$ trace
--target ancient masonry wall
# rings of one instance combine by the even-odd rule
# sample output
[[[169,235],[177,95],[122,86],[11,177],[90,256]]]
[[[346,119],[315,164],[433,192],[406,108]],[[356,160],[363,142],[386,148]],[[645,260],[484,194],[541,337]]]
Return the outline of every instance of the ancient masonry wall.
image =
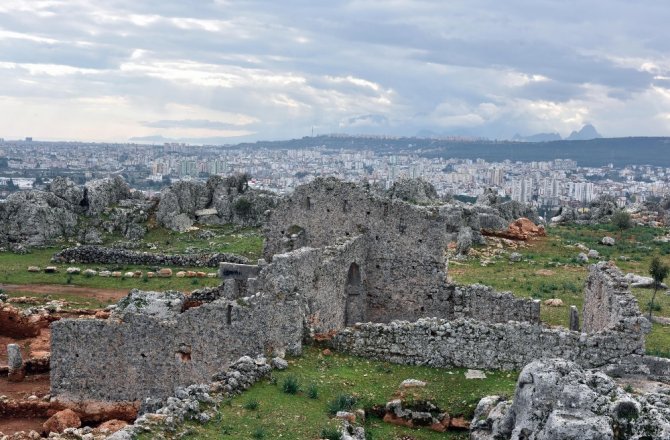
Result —
[[[630,293],[629,286],[620,270],[613,264],[602,262],[595,265],[590,266],[584,292],[583,317],[583,331],[590,333],[610,329],[622,331],[640,332],[640,328],[648,321],[641,316],[636,298]]]
[[[52,324],[51,362],[51,394],[61,402],[101,401],[136,402],[146,397],[167,397],[173,395],[175,387],[199,383],[210,383],[212,375],[243,355],[284,351],[297,354],[301,348],[303,320],[302,300],[295,295],[277,296],[260,294],[246,300],[230,301],[221,300],[190,309],[163,320],[143,314],[125,314],[122,320],[62,320]]]
[[[234,254],[218,253],[176,255],[134,251],[123,249],[117,249],[94,245],[84,245],[76,247],[67,248],[54,254],[53,260],[71,263],[98,264],[121,264],[189,267],[218,267],[221,262],[245,263],[249,262],[246,258]]]
[[[389,324],[364,324],[343,330],[336,335],[332,343],[336,349],[356,355],[370,357],[404,364],[426,364],[438,367],[457,367],[507,369],[519,369],[532,360],[547,357],[560,357],[574,361],[585,367],[595,367],[604,365],[631,354],[644,355],[644,334],[649,331],[650,324],[640,313],[631,293],[622,289],[620,272],[606,263],[590,266],[587,290],[600,294],[599,298],[609,304],[612,298],[619,298],[621,307],[612,307],[610,316],[598,315],[598,323],[607,323],[594,331],[586,333],[546,327],[539,324],[526,322],[488,323],[477,320],[461,319],[450,321],[435,319],[421,319],[415,322],[396,321]],[[590,301],[585,304],[586,311],[599,306],[597,301]],[[588,327],[594,329],[594,324],[589,322]]]
[[[265,230],[266,239],[264,253],[268,259],[273,255],[306,246],[318,248],[332,244],[340,237],[351,237],[362,234],[367,236],[366,277],[367,301],[365,321],[386,322],[395,319],[405,319],[409,316],[422,316],[423,299],[439,296],[445,279],[445,251],[448,243],[455,240],[459,230],[464,227],[479,229],[478,216],[458,206],[449,205],[424,207],[382,197],[358,185],[331,179],[316,179],[312,184],[299,187],[290,197],[285,198],[269,216]]]
[[[285,295],[296,293],[306,300],[306,323],[313,331],[321,333],[342,328],[348,323],[361,322],[365,316],[367,267],[365,260],[367,246],[365,237],[357,236],[335,245],[317,249],[306,247],[287,253],[274,255],[271,263],[262,270],[258,278],[257,284],[260,290]]]

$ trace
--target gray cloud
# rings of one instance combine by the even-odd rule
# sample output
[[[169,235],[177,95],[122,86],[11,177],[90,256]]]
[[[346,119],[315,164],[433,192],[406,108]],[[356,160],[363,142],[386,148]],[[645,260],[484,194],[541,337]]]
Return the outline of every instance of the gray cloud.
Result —
[[[0,6],[0,95],[12,98],[1,110],[19,114],[52,113],[54,118],[42,118],[36,133],[72,134],[56,109],[66,106],[80,117],[91,119],[87,125],[105,139],[103,121],[125,127],[121,137],[155,136],[155,130],[168,130],[170,137],[189,138],[205,136],[203,130],[252,130],[256,138],[289,137],[307,135],[313,125],[320,133],[341,131],[411,135],[424,129],[437,133],[458,132],[497,138],[540,131],[561,131],[564,135],[590,120],[606,135],[670,134],[670,96],[667,92],[670,42],[662,2],[613,0],[568,1],[474,0],[466,3],[421,0],[316,2],[306,0],[229,2],[224,0],[191,2],[167,0],[93,2],[74,0],[47,2],[9,2]],[[27,118],[24,125],[6,121],[0,124],[0,136],[22,135],[14,130],[30,126]]]

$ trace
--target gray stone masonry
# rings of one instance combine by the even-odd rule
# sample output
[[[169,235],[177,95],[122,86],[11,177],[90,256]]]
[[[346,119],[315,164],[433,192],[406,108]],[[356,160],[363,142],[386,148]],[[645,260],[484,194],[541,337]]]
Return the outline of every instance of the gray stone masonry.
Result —
[[[65,262],[70,263],[74,262],[86,264],[125,264],[155,266],[192,267],[217,267],[223,262],[229,262],[241,264],[249,263],[247,258],[233,254],[221,253],[183,254],[184,255],[143,252],[92,245],[83,245],[64,249],[54,254],[52,260],[56,262]]]
[[[455,204],[420,206],[376,193],[365,186],[329,178],[320,178],[309,184],[298,187],[291,196],[284,198],[270,214],[265,225],[266,238],[264,252],[266,259],[270,260],[272,256],[302,247],[319,248],[333,244],[339,239],[363,235],[366,243],[364,262],[366,299],[364,321],[388,322],[394,319],[415,319],[427,314],[434,298],[442,295],[446,285],[446,266],[445,251],[449,243],[455,241],[460,231],[472,231],[473,237],[481,229],[479,208]]]
[[[301,300],[295,295],[258,295],[253,297],[234,301],[219,300],[182,312],[167,312],[159,318],[141,313],[123,313],[122,319],[96,320],[60,320],[52,324],[51,361],[51,395],[64,402],[95,401],[137,402],[147,397],[163,398],[172,395],[177,387],[209,382],[213,374],[219,371],[241,356],[246,354],[284,352],[298,354],[301,348],[304,313]]]
[[[226,262],[222,262],[219,266],[219,273],[221,278],[225,279],[230,278],[238,280],[246,280],[249,278],[253,278],[257,277],[260,271],[260,267],[257,265],[241,264]]]
[[[560,328],[549,328],[537,323],[513,321],[493,323],[470,319],[458,319],[451,321],[436,319],[420,319],[414,322],[394,321],[389,324],[375,323],[362,324],[340,331],[332,342],[336,349],[356,355],[407,364],[425,364],[437,367],[456,367],[506,369],[519,369],[533,360],[550,357],[562,358],[573,361],[585,367],[597,367],[616,362],[625,357],[644,354],[644,335],[650,330],[650,324],[640,313],[635,300],[622,278],[621,272],[609,264],[601,263],[590,267],[585,292],[583,333]]]

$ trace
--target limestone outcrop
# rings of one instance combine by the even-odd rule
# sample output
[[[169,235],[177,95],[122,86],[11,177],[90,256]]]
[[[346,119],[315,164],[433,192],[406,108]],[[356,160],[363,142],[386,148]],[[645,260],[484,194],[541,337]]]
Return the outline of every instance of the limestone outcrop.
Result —
[[[60,177],[55,178],[47,191],[30,191],[14,193],[0,204],[0,243],[9,245],[18,244],[25,246],[45,246],[59,239],[76,238],[85,242],[96,243],[101,242],[101,231],[118,232],[134,239],[141,238],[144,234],[140,224],[146,222],[150,206],[139,192],[133,192],[121,176],[90,181],[84,186],[77,185],[68,178]],[[109,219],[104,221],[101,217],[103,213],[108,215]]]
[[[247,186],[247,178],[243,175],[236,175],[225,178],[218,176],[210,177],[206,183],[191,181],[178,182],[162,190],[156,216],[158,223],[168,228],[178,231],[185,231],[195,223],[214,224],[220,224],[233,223],[248,226],[260,226],[265,218],[265,212],[276,205],[278,197],[272,193],[251,189]]]
[[[471,440],[517,440],[521,439],[566,440],[670,439],[670,395],[654,393],[633,395],[620,388],[612,378],[597,370],[585,370],[575,363],[560,359],[544,359],[531,362],[521,371],[512,403],[495,395],[480,400],[471,425]]]

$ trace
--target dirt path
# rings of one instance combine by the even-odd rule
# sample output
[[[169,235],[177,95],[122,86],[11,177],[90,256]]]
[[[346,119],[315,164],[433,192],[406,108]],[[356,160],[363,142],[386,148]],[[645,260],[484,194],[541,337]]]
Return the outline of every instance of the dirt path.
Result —
[[[130,289],[96,288],[77,286],[60,285],[56,284],[24,284],[20,285],[12,284],[0,284],[0,288],[8,292],[32,294],[70,294],[85,298],[93,298],[105,302],[110,300],[117,301],[121,299],[127,295]]]

